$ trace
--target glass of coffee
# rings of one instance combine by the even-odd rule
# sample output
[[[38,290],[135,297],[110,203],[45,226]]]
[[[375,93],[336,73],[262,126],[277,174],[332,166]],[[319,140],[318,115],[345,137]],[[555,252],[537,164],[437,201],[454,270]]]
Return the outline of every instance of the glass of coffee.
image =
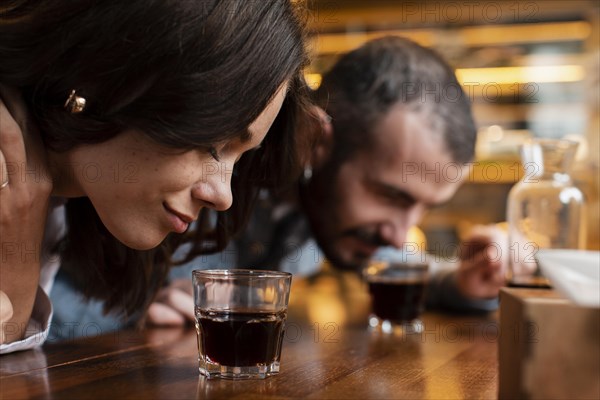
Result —
[[[239,379],[262,379],[279,372],[281,349],[284,332],[292,274],[275,271],[251,270],[195,270],[192,274],[193,278],[196,324],[198,339],[199,373],[209,379],[216,378]]]
[[[363,275],[368,285],[371,301],[371,314],[369,318],[369,325],[371,329],[388,333],[397,333],[404,334],[419,333],[423,331],[423,323],[419,318],[424,308],[429,266],[425,254],[407,254],[394,249],[386,249],[383,251],[379,251],[363,271]]]

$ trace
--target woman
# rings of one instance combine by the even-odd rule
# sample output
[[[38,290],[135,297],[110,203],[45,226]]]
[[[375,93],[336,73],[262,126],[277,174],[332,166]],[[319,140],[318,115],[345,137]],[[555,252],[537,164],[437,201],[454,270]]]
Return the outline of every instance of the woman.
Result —
[[[256,2],[216,0],[101,0],[14,0],[0,7],[0,186],[0,227],[2,235],[0,310],[3,346],[0,353],[40,344],[39,336],[23,338],[29,321],[36,320],[47,299],[38,286],[52,280],[49,265],[57,266],[59,259],[46,257],[47,243],[60,254],[60,263],[83,285],[88,296],[106,300],[106,309],[131,313],[148,306],[170,266],[171,249],[187,241],[194,243],[189,258],[200,251],[220,249],[244,222],[257,187],[276,186],[288,180],[285,174],[294,172],[299,161],[296,151],[298,139],[292,133],[295,117],[304,110],[301,70],[306,60],[302,25],[289,0],[273,0]],[[46,217],[58,198],[66,200],[66,233],[62,239]],[[206,214],[211,209],[220,212],[215,225]],[[198,216],[197,230],[182,235]]]

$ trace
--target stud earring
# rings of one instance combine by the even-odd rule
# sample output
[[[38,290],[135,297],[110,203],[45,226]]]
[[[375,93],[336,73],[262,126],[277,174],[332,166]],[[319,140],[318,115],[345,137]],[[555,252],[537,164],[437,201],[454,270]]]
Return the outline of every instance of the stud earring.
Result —
[[[86,99],[80,96],[76,96],[76,90],[72,90],[69,96],[64,105],[65,109],[67,109],[70,113],[75,114],[80,113],[85,110],[86,103]]]

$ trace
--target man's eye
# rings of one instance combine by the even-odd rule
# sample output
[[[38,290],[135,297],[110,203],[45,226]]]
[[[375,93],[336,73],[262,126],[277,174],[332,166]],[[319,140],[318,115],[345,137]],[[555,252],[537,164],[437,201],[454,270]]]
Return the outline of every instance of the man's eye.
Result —
[[[386,197],[389,202],[390,203],[398,207],[405,208],[409,208],[412,206],[413,202],[401,196],[400,197],[396,196],[388,196]]]
[[[397,203],[397,204],[404,208],[408,208],[413,206],[415,203],[414,199],[404,196],[399,196],[395,199]]]
[[[391,204],[403,208],[410,208],[415,202],[413,198],[397,191],[393,190],[387,190],[383,189],[380,193],[381,197]]]

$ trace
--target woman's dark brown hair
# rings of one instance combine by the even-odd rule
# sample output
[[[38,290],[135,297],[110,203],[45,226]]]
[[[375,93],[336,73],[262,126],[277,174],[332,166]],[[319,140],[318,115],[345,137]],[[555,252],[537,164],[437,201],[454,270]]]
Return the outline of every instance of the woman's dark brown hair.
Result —
[[[0,83],[20,89],[42,133],[45,145],[55,151],[67,151],[79,145],[104,142],[126,129],[137,129],[158,143],[178,149],[209,148],[213,145],[239,137],[264,109],[284,81],[290,80],[290,89],[281,111],[266,138],[261,149],[244,155],[234,169],[232,183],[234,202],[230,210],[218,214],[216,220],[204,211],[197,229],[184,235],[170,235],[159,248],[148,251],[135,251],[118,242],[105,228],[87,198],[70,199],[66,206],[68,232],[60,247],[62,264],[88,296],[106,300],[106,310],[123,310],[129,313],[147,306],[160,286],[172,263],[170,257],[174,249],[185,242],[193,243],[188,259],[201,251],[215,251],[223,248],[229,238],[244,224],[257,189],[263,187],[275,188],[294,179],[289,175],[297,172],[302,138],[294,134],[297,120],[306,111],[304,83],[300,73],[307,60],[304,44],[304,27],[295,6],[288,0],[11,0],[0,6]],[[72,89],[87,100],[85,112],[73,115],[64,109],[65,100]]]

